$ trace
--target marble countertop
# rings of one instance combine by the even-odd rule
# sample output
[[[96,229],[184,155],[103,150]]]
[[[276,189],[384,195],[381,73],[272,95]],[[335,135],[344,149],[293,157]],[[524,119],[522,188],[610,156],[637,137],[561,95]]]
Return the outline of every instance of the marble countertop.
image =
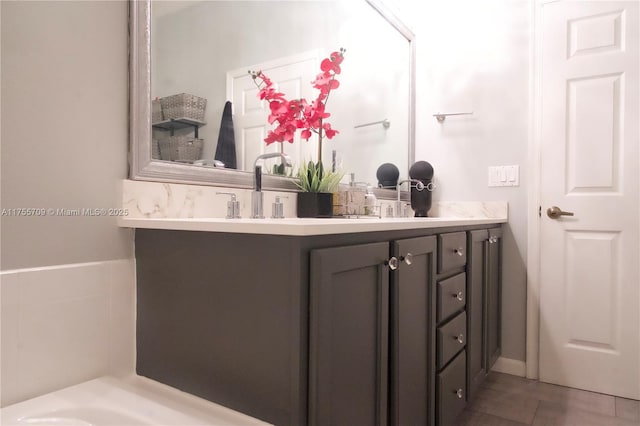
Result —
[[[248,219],[251,203],[251,190],[139,181],[124,180],[122,184],[122,206],[128,215],[117,218],[120,227],[173,230],[303,236],[419,229],[504,223],[508,221],[508,204],[504,201],[469,201],[463,202],[435,201],[429,211],[430,218],[375,218],[369,217],[349,219],[344,218],[312,219],[296,218],[295,200],[294,193],[264,192],[265,215],[271,212],[270,206],[277,195],[284,200],[284,219]],[[228,195],[221,196],[221,192],[233,192],[240,203],[242,219],[225,219]],[[387,205],[393,204],[395,200],[378,200],[380,211],[385,212]]]
[[[448,218],[444,217],[424,218],[368,218],[348,219],[342,218],[312,219],[298,218],[274,219],[231,219],[209,218],[131,218],[125,217],[119,218],[119,226],[133,228],[197,231],[279,235],[302,236],[384,231],[421,229],[504,223],[508,221],[506,216],[501,218]]]

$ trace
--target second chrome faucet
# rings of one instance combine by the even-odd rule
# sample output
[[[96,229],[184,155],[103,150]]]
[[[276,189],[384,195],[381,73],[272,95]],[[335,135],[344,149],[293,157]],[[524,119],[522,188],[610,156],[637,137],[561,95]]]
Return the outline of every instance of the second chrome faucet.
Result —
[[[287,167],[291,167],[292,163],[291,159],[287,154],[275,152],[276,153],[271,153],[263,154],[257,157],[254,163],[253,191],[251,197],[251,218],[264,218],[263,207],[262,180],[262,164],[259,164],[262,160],[279,157],[282,159],[282,163]]]
[[[424,190],[425,186],[422,181],[415,179],[405,179],[407,180],[402,180],[397,183],[396,188],[397,197],[396,204],[395,217],[404,217],[403,210],[403,204],[401,201],[401,196],[400,189],[403,183],[409,183],[409,191],[413,185],[418,191]]]

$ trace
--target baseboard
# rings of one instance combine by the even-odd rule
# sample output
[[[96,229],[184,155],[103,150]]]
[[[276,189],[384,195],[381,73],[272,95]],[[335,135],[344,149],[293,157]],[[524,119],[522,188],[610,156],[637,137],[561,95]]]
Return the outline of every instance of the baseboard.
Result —
[[[514,375],[522,377],[525,377],[526,373],[526,365],[525,361],[517,360],[503,357],[499,357],[496,361],[494,365],[491,370],[496,372]]]

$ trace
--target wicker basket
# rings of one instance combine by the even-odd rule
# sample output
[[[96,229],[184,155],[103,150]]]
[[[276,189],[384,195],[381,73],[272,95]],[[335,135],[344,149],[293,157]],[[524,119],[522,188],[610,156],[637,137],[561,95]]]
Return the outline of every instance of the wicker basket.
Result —
[[[188,136],[171,136],[167,138],[159,140],[160,158],[163,160],[185,162],[192,162],[201,158],[203,146],[203,139],[198,139]]]
[[[186,118],[200,121],[204,121],[205,112],[207,100],[204,98],[189,94],[184,93],[161,98],[160,99],[163,116],[165,120],[171,119]]]
[[[162,108],[160,100],[156,99],[151,101],[152,113],[152,123],[155,123],[163,121],[164,119]]]

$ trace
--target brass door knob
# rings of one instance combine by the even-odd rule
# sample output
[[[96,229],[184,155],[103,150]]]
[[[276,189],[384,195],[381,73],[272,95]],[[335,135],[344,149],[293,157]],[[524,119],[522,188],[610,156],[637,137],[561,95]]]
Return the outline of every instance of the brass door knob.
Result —
[[[562,216],[574,216],[573,212],[562,211],[559,207],[555,206],[553,206],[547,209],[547,216],[552,219],[557,219],[561,217]]]

